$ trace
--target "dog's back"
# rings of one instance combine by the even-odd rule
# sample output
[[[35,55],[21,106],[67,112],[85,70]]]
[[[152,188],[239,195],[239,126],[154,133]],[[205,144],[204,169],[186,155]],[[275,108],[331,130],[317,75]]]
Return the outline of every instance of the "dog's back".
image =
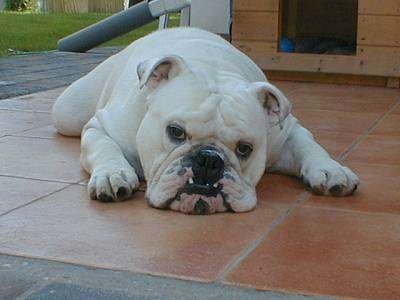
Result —
[[[219,36],[199,29],[191,28],[174,28],[154,32],[134,42],[119,53],[106,60],[88,74],[75,82],[62,93],[53,107],[53,121],[59,133],[70,136],[79,136],[84,126],[97,111],[105,106],[111,97],[119,99],[118,94],[127,95],[125,88],[132,89],[133,86],[138,84],[136,69],[138,64],[147,59],[168,54],[181,56],[191,63],[193,68],[208,73],[211,78],[214,74],[216,69],[229,71],[241,75],[250,82],[265,81],[265,77],[261,70],[245,55]],[[130,83],[128,87],[121,81]]]

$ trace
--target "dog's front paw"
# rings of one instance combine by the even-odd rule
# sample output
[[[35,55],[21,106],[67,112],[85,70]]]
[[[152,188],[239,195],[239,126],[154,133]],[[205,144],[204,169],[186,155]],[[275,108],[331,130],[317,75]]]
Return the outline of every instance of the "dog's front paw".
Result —
[[[121,168],[117,170],[109,170],[105,169],[95,170],[94,171],[91,176],[88,185],[88,191],[91,199],[96,200],[103,202],[122,201],[129,197],[138,189],[139,185],[139,181],[138,177],[133,168]]]
[[[359,184],[359,177],[348,168],[341,165],[337,162],[332,160],[317,163],[313,163],[313,165],[305,170],[302,177],[305,183],[308,184],[315,193],[323,195],[342,196],[350,195],[356,190]]]

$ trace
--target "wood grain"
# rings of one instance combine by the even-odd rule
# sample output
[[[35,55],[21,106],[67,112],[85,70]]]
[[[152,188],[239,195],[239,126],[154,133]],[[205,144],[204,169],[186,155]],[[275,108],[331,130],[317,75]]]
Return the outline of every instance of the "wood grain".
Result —
[[[365,59],[354,56],[317,55],[309,54],[283,54],[267,55],[258,64],[264,69],[311,72],[324,73],[359,74],[366,75],[387,76],[400,77],[400,72],[392,68],[390,60],[383,65],[381,64],[379,59],[373,59],[371,58]]]
[[[358,22],[358,28],[357,41],[358,45],[388,46],[400,46],[400,16],[386,16],[364,15],[360,15]]]
[[[385,15],[400,15],[400,1],[398,0],[359,0],[358,8],[359,14],[364,14]]]
[[[279,0],[234,0],[233,3],[233,7],[234,11],[251,11],[278,12],[279,10]]]
[[[246,40],[269,41],[278,41],[278,13],[268,12],[234,12],[233,17],[233,33],[232,35],[234,40]]]

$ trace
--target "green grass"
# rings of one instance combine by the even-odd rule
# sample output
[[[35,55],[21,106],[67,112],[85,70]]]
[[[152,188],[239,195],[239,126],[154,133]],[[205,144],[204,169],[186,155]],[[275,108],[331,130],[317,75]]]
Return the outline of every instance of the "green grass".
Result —
[[[0,57],[10,53],[8,49],[25,52],[38,51],[53,50],[57,48],[57,41],[62,38],[85,27],[108,17],[111,14],[97,13],[71,14],[30,13],[10,12],[0,12]],[[127,45],[138,38],[157,29],[158,23],[159,22],[155,21],[104,44],[101,46],[108,46]],[[171,19],[173,25],[178,23],[178,17],[174,15]]]

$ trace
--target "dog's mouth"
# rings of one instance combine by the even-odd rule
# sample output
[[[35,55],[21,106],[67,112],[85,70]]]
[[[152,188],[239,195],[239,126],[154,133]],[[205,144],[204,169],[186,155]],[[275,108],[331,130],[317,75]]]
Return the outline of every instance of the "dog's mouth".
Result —
[[[213,184],[204,184],[196,183],[193,178],[189,178],[185,185],[177,191],[176,197],[170,202],[169,207],[174,210],[178,210],[186,213],[193,214],[204,215],[231,210],[230,204],[226,202],[223,191],[223,185],[217,182]]]
[[[229,203],[227,203],[224,196],[222,184],[217,184],[214,186],[190,183],[190,179],[183,187],[179,189],[175,197],[171,199],[169,204],[169,208],[173,210],[178,211],[189,214],[206,215],[231,210]]]
[[[180,193],[193,194],[197,194],[202,195],[207,197],[216,196],[221,192],[222,188],[222,184],[216,182],[213,184],[207,184],[209,183],[203,184],[197,183],[192,179],[194,178],[189,178],[185,185],[177,192]]]

